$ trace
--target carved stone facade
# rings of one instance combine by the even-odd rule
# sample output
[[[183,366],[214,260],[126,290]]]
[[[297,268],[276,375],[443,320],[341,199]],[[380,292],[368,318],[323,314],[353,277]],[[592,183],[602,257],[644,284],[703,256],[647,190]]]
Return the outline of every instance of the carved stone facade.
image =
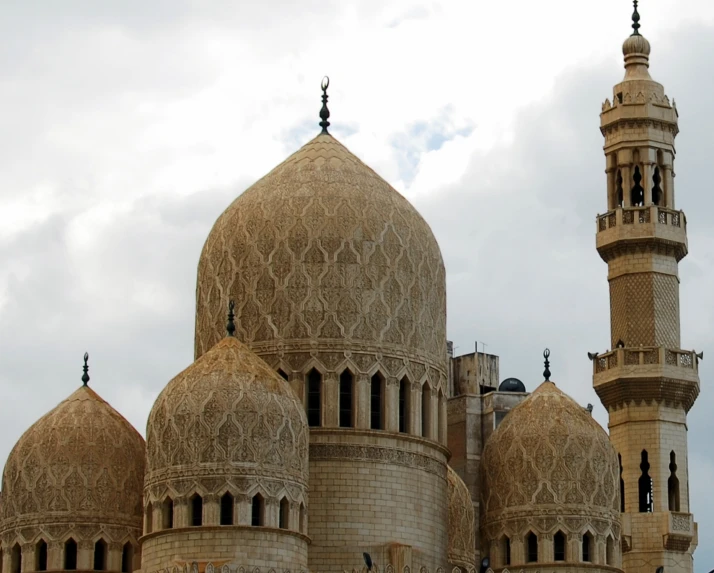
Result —
[[[44,543],[44,564],[49,569],[64,569],[66,544],[70,540],[77,544],[76,561],[90,569],[96,541],[102,540],[106,545],[106,559],[110,570],[120,571],[123,547],[127,543],[130,554],[138,553],[142,516],[141,492],[143,488],[145,441],[128,422],[89,387],[82,386],[28,429],[12,450],[3,473],[2,518],[1,533],[4,571],[12,571],[13,547],[18,546],[25,571],[33,571],[39,558],[35,551]]]
[[[620,567],[619,468],[617,455],[606,434],[588,412],[547,380],[507,415],[486,444],[482,459],[482,506],[481,529],[484,547],[488,547],[492,565],[499,568],[530,563],[554,563],[561,560],[568,569],[574,563],[585,562],[608,567]],[[564,553],[559,557],[554,537],[562,534]],[[529,536],[535,536],[535,550],[529,546]]]
[[[447,478],[449,489],[449,538],[448,555],[449,563],[463,568],[467,570],[475,566],[475,557],[474,553],[475,541],[475,514],[469,491],[464,482],[453,469],[448,468]]]

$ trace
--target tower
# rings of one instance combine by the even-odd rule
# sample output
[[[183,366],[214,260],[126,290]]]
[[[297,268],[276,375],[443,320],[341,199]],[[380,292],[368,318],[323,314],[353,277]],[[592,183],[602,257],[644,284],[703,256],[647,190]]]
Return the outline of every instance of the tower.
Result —
[[[609,413],[610,438],[618,453],[620,462],[623,568],[626,573],[652,572],[662,564],[666,571],[692,572],[692,555],[697,544],[696,527],[689,509],[686,416],[699,393],[698,358],[695,352],[680,349],[678,262],[687,254],[686,217],[675,208],[673,160],[675,155],[674,141],[678,131],[678,113],[659,83],[653,81],[648,71],[650,44],[639,32],[640,18],[634,1],[633,33],[623,44],[626,77],[614,87],[614,98],[603,103],[600,127],[605,140],[608,212],[597,217],[597,251],[608,266],[611,314],[611,351],[594,357],[594,388]]]

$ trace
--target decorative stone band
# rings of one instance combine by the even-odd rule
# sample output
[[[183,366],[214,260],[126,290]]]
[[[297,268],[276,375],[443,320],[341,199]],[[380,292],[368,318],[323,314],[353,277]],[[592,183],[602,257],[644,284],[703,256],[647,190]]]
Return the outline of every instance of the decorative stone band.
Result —
[[[482,523],[482,529],[489,539],[499,539],[505,534],[512,538],[526,535],[530,531],[534,531],[540,534],[554,533],[560,529],[574,535],[581,534],[588,529],[592,529],[594,533],[605,538],[610,534],[616,540],[620,539],[621,527],[617,519],[618,516],[591,508],[582,509],[580,513],[555,507],[551,510],[538,508],[537,514],[531,509],[511,510],[497,514],[486,514]]]
[[[285,535],[297,538],[309,544],[311,541],[310,537],[297,531],[290,529],[279,528],[262,526],[258,527],[249,525],[222,525],[218,526],[184,527],[165,529],[152,532],[145,535],[140,539],[143,544],[149,540],[165,537],[177,536],[182,533],[198,533],[210,535],[211,531],[217,531],[224,532],[228,531],[245,530],[245,531]],[[216,572],[221,571],[217,567]],[[209,563],[207,560],[204,565]]]
[[[673,138],[680,132],[676,121],[662,121],[650,118],[623,118],[612,121],[608,121],[606,125],[603,124],[606,120],[604,117],[601,123],[601,132],[605,137],[613,135],[617,135],[619,130],[623,129],[642,128],[649,128],[657,130],[670,134]]]
[[[310,436],[310,462],[321,461],[361,461],[404,466],[425,471],[446,479],[448,450],[433,441],[404,434],[386,434],[378,431],[317,428],[312,428]],[[367,444],[365,438],[372,442]]]
[[[231,473],[227,471],[225,467],[205,468],[181,467],[147,473],[145,480],[145,489],[156,490],[169,484],[177,496],[189,495],[198,490],[201,494],[216,493],[221,494],[228,484],[239,485],[247,479],[254,483],[256,479],[286,483],[292,483],[306,488],[308,484],[296,479],[293,475],[286,476],[286,472],[280,468],[273,471],[269,468],[264,468],[241,466]]]
[[[281,571],[271,568],[266,570],[259,567],[245,566],[237,566],[229,563],[204,561],[189,563],[179,563],[173,567],[144,572],[148,573],[293,573],[308,573],[303,569],[286,569]],[[397,573],[397,569],[390,564],[383,567],[374,563],[370,571],[365,566],[359,569],[343,570],[343,573]],[[423,566],[418,569],[405,566],[398,573],[432,573],[446,573],[446,569],[439,567],[433,570]],[[466,569],[454,566],[449,573],[476,573],[474,568]]]
[[[43,519],[19,520],[17,526],[9,527],[4,524],[0,537],[4,546],[10,547],[17,541],[21,543],[33,543],[42,538],[48,543],[55,541],[64,542],[70,537],[79,542],[84,540],[93,541],[100,537],[109,542],[117,542],[122,543],[128,541],[135,542],[141,535],[141,524],[134,520],[130,526],[124,526],[84,520],[80,521],[47,523],[47,518]]]
[[[593,361],[593,379],[596,392],[606,406],[611,407],[621,405],[631,401],[653,400],[671,405],[680,405],[688,412],[699,394],[700,387],[698,375],[698,359],[694,351],[656,347],[639,347],[637,348],[619,348],[596,357]]]
[[[638,248],[673,256],[678,262],[688,254],[688,246],[686,232],[686,218],[683,212],[653,205],[646,207],[621,207],[596,217],[596,247],[602,259],[606,262]]]

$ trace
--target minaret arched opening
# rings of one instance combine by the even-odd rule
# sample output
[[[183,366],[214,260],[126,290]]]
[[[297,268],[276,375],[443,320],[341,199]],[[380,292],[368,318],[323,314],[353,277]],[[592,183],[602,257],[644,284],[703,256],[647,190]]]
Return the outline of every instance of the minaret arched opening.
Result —
[[[202,525],[203,521],[203,502],[202,497],[198,494],[194,494],[190,500],[190,525],[196,527]]]
[[[349,369],[345,369],[340,375],[339,384],[339,426],[347,428],[354,426],[353,404],[354,402],[354,377],[352,373]]]
[[[668,480],[668,507],[669,511],[680,512],[680,489],[679,480],[676,473],[677,472],[676,455],[674,451],[671,451],[670,456],[670,462],[669,466],[670,472],[670,476]]]
[[[370,386],[370,428],[374,430],[380,430],[384,429],[383,411],[384,397],[384,390],[385,380],[379,371],[371,377]]]
[[[124,573],[130,573],[133,571],[134,549],[133,545],[129,541],[123,545],[122,551],[121,572]]]
[[[220,503],[220,525],[234,525],[234,497],[230,492],[226,492],[221,498]]]
[[[642,175],[639,166],[635,166],[633,175],[632,179],[633,183],[631,190],[631,206],[644,206],[644,189],[641,184],[642,180]]]
[[[566,561],[566,536],[562,531],[558,531],[553,537],[554,557],[554,561]]]
[[[321,424],[321,405],[322,383],[322,375],[314,368],[310,370],[307,376],[307,413],[308,425],[312,427],[319,427]]]
[[[648,459],[648,454],[646,450],[642,450],[641,455],[641,461],[640,468],[642,473],[638,481],[639,499],[639,512],[644,513],[649,513],[653,512],[653,481],[649,474],[650,465]]]
[[[533,563],[538,562],[538,537],[534,532],[530,532],[526,538],[526,561],[529,563]]]
[[[73,538],[69,538],[64,545],[64,570],[77,570],[77,543]]]
[[[36,571],[46,571],[48,562],[47,548],[47,544],[44,539],[40,539],[35,548],[36,567]]]
[[[618,169],[616,179],[616,195],[617,207],[622,207],[624,203],[623,178],[621,169]]]
[[[21,573],[22,569],[22,554],[20,545],[17,543],[12,547],[11,554],[11,573]]]
[[[99,539],[95,544],[94,548],[93,569],[96,571],[105,571],[107,568],[107,544],[103,539]]]
[[[408,433],[409,429],[411,407],[410,406],[411,400],[410,398],[411,394],[410,390],[412,385],[406,376],[401,379],[399,386],[399,412],[398,414],[399,432],[404,433]]]
[[[622,458],[621,454],[618,454],[619,468],[620,495],[620,511],[624,513],[625,511],[625,485],[623,477],[623,473]]]

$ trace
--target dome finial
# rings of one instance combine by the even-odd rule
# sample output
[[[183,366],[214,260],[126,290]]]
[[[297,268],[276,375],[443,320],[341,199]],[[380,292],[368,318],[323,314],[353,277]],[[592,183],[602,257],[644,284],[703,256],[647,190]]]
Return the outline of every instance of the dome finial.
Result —
[[[640,35],[639,33],[640,23],[639,25],[640,16],[638,10],[638,0],[633,0],[634,10],[632,16],[633,25],[632,23],[633,32],[632,35],[635,36]]]
[[[90,378],[88,374],[88,360],[89,356],[87,352],[85,352],[84,357],[83,374],[81,379],[83,383],[84,386],[87,386],[90,379]]]
[[[322,99],[323,104],[320,113],[320,117],[322,121],[318,124],[322,127],[322,134],[328,134],[327,127],[331,124],[328,120],[330,113],[327,104],[328,97],[327,92],[329,85],[329,77],[325,76],[322,81],[321,88],[323,92]]]
[[[543,353],[545,370],[543,374],[545,381],[550,381],[549,379],[551,375],[551,373],[549,369],[550,363],[549,361],[550,351],[547,347]]]
[[[226,326],[228,336],[234,336],[236,328],[234,321],[235,316],[234,313],[235,304],[234,300],[230,300],[228,307],[228,317],[227,328]]]

